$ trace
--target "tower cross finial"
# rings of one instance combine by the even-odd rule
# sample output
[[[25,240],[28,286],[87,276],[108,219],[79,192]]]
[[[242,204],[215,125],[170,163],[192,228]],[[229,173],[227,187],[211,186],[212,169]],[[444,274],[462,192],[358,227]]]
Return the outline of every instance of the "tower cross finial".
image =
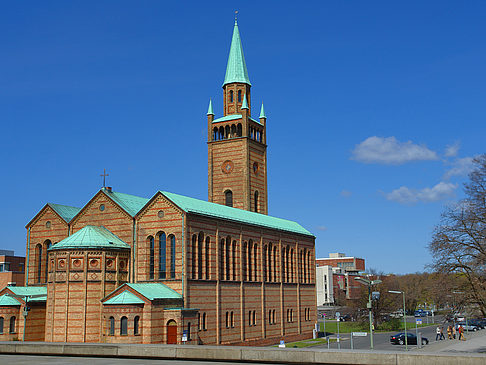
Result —
[[[236,10],[235,13],[235,26],[237,24],[237,20],[238,10]]]
[[[110,175],[106,173],[106,169],[105,168],[103,174],[99,175],[103,177],[103,188],[107,187],[106,186],[106,176],[108,176]]]

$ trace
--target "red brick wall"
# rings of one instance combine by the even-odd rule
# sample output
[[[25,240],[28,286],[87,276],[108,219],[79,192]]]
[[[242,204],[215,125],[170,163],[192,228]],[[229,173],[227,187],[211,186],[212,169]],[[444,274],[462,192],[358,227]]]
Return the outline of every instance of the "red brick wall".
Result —
[[[18,306],[2,306],[0,309],[0,317],[3,317],[4,322],[3,325],[3,330],[1,335],[0,333],[0,341],[21,340],[22,338],[22,334],[23,333],[19,332],[22,327],[19,326],[19,320],[21,316],[20,307]],[[15,325],[15,333],[10,333],[9,329],[11,316],[16,318]]]

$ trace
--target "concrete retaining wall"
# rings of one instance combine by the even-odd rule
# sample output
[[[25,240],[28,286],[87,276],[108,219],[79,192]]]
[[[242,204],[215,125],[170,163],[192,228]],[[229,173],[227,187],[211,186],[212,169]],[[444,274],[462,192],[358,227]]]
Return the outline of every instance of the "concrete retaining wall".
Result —
[[[0,354],[20,354],[70,356],[144,358],[199,360],[210,360],[252,362],[315,364],[383,364],[406,365],[415,364],[440,365],[449,364],[474,365],[484,365],[486,361],[486,355],[461,353],[455,354],[431,353],[376,352],[366,351],[297,349],[289,348],[283,349],[275,348],[213,346],[167,345],[96,344],[84,344],[31,342],[27,343],[17,342],[0,342]]]

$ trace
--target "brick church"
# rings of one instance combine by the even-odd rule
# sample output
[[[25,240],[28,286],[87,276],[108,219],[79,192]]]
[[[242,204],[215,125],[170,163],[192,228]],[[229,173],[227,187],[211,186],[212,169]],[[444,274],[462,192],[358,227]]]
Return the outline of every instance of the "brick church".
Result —
[[[223,117],[215,118],[211,101],[207,112],[208,135],[208,202],[159,190],[150,199],[113,191],[110,187],[101,188],[82,208],[48,203],[27,223],[26,272],[25,286],[7,286],[0,291],[0,340],[24,340],[28,341],[129,343],[263,345],[311,337],[316,317],[315,262],[315,237],[298,223],[268,215],[266,120],[263,104],[258,119],[252,117],[251,85],[244,57],[238,26],[235,22],[223,88],[224,106]]]

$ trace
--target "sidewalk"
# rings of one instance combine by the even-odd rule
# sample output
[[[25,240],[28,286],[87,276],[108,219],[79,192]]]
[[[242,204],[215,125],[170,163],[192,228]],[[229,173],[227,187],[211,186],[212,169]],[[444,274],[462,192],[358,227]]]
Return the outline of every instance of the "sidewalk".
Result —
[[[431,341],[428,345],[421,349],[430,352],[457,352],[480,353],[486,353],[486,329],[476,332],[469,332],[469,334],[465,334],[466,341],[460,341],[457,339],[453,340]]]

